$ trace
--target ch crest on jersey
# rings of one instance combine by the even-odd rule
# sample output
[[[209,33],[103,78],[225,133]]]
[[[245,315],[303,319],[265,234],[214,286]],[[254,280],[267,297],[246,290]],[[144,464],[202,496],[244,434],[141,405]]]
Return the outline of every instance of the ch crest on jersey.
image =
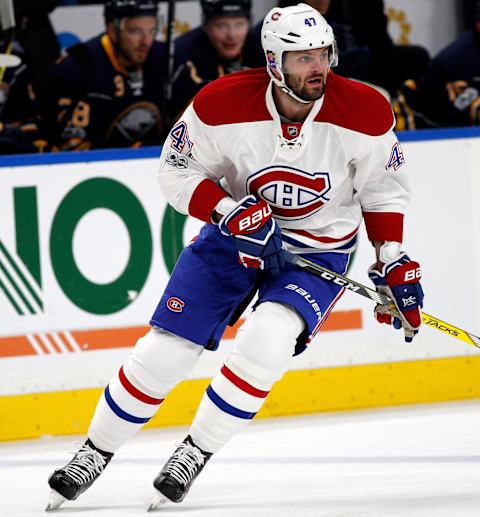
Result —
[[[385,167],[386,170],[391,170],[396,171],[405,163],[405,159],[403,153],[403,151],[398,141],[393,145],[390,156],[387,163]]]
[[[331,187],[330,178],[328,172],[317,172],[309,173],[293,167],[281,165],[273,165],[256,172],[249,176],[246,187],[248,192],[266,201],[271,207],[275,218],[283,220],[294,220],[306,218],[321,209],[328,200],[326,196]]]

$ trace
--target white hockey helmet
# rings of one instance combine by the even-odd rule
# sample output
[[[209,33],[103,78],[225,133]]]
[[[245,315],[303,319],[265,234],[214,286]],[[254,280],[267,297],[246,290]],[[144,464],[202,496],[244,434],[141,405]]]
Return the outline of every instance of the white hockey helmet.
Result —
[[[267,60],[267,70],[273,81],[277,84],[287,93],[298,101],[303,103],[307,102],[296,96],[290,88],[286,85],[283,68],[283,56],[284,52],[307,50],[330,47],[329,56],[329,64],[331,68],[338,64],[338,52],[332,28],[318,11],[306,4],[300,4],[283,8],[273,8],[265,17],[261,31],[262,46]],[[272,68],[280,74],[280,79],[276,78],[272,73]]]

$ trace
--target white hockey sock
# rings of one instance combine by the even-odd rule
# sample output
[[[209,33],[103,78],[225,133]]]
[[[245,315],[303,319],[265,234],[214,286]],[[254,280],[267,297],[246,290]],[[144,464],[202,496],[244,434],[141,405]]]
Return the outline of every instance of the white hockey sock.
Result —
[[[104,451],[113,453],[142,427],[156,412],[166,396],[177,383],[184,379],[195,365],[203,350],[201,346],[159,329],[152,328],[147,335],[139,340],[128,360],[110,382],[99,401],[87,435],[95,446]]]
[[[127,377],[123,365],[116,376],[114,376],[105,390],[97,405],[88,433],[90,440],[101,450],[113,453],[126,441],[132,436],[154,415],[161,404],[166,394],[162,397],[153,397],[137,389]]]
[[[203,450],[209,452],[217,452],[231,437],[242,429],[258,413],[270,390],[271,386],[263,386],[264,390],[257,388],[234,373],[228,366],[224,365],[219,373],[215,376],[202,399],[189,433],[195,444]]]
[[[202,399],[189,433],[196,445],[206,452],[217,452],[231,437],[242,429],[256,415],[266,398],[274,382],[282,377],[290,363],[297,337],[304,329],[304,321],[295,310],[275,302],[267,302],[261,304],[249,317],[238,333],[232,353],[219,373],[215,376]]]

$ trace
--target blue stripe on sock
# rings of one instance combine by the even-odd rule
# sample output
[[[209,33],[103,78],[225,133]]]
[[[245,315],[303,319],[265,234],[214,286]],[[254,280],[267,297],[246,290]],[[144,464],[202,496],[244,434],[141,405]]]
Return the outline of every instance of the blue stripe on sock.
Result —
[[[116,404],[111,396],[108,384],[104,392],[105,398],[107,403],[114,413],[119,417],[123,419],[132,423],[139,424],[143,424],[149,421],[151,418],[142,418],[136,417],[124,411]]]
[[[213,389],[210,384],[206,391],[207,395],[216,406],[223,411],[233,416],[238,417],[244,419],[251,419],[257,414],[240,410],[229,404],[218,395]]]

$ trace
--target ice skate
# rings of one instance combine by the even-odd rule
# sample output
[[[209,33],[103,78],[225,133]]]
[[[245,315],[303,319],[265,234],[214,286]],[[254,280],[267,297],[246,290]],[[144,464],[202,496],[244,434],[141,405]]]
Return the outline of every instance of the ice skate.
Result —
[[[63,504],[67,499],[60,494],[55,490],[52,489],[50,494],[48,503],[46,509],[47,512],[54,510]]]
[[[184,499],[188,492],[191,485],[210,458],[212,454],[203,451],[194,445],[189,435],[182,444],[180,444],[157,477],[155,479],[153,484],[157,491],[147,511],[152,511],[158,508],[166,502],[172,502],[179,503]]]
[[[57,508],[67,500],[74,500],[88,488],[89,488],[102,472],[111,459],[113,454],[104,452],[96,449],[90,440],[87,440],[75,454],[73,459],[64,467],[54,472],[49,478],[48,483],[52,490],[50,496],[46,509],[46,511],[51,511]]]

